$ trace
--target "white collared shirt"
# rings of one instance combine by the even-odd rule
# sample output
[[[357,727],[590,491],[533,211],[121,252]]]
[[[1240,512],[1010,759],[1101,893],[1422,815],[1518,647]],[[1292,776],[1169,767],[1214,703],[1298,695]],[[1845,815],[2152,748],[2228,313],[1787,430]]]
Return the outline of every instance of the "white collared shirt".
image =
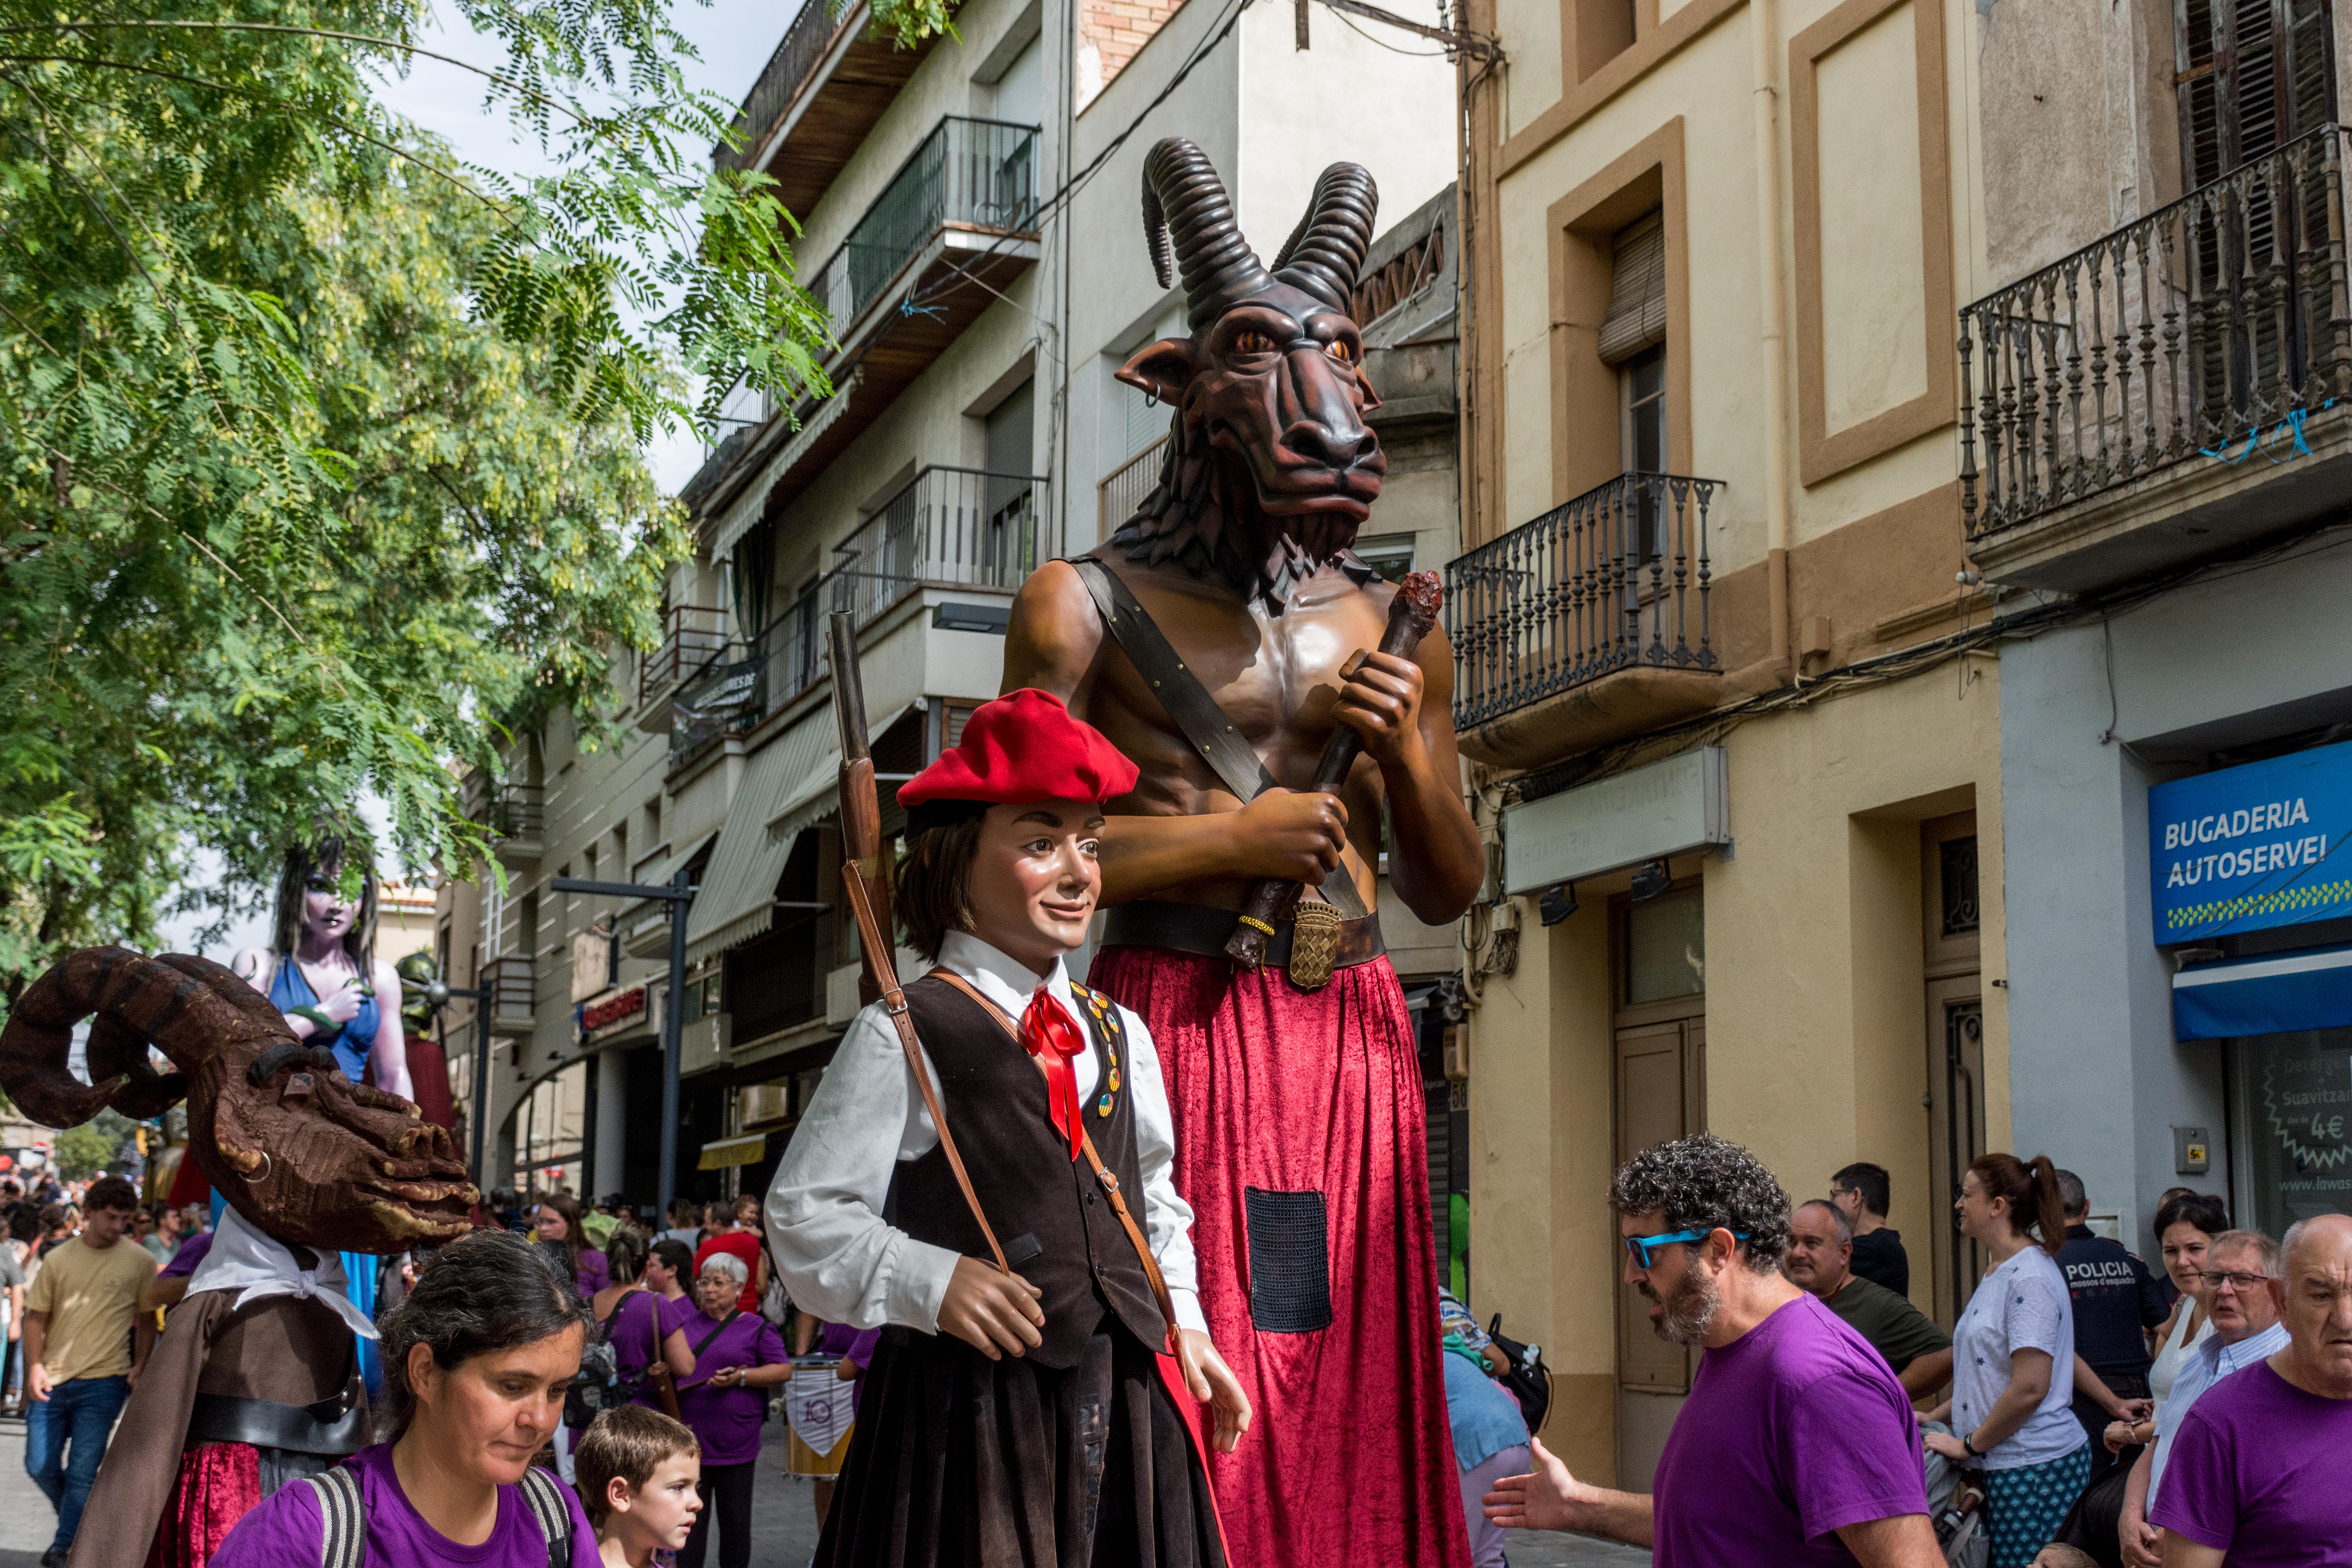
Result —
[[[2218,1331],[2194,1343],[2183,1356],[2171,1388],[2158,1410],[2158,1432],[2151,1458],[2146,1510],[2152,1512],[2173,1443],[2194,1401],[2222,1379],[2285,1348],[2290,1337],[2283,1321],[2232,1343],[2225,1342]]]
[[[794,1301],[821,1319],[865,1328],[894,1323],[937,1333],[939,1310],[959,1254],[918,1240],[881,1218],[897,1166],[921,1158],[938,1144],[938,1135],[906,1061],[897,1031],[879,1003],[862,1009],[844,1037],[781,1159],[765,1204],[766,1227],[778,1268]],[[1141,1018],[1120,1008],[1128,1049],[1124,1089],[1130,1095],[1144,1197],[1142,1225],[1171,1292],[1180,1326],[1206,1332],[1189,1231],[1193,1213],[1174,1190],[1172,1120],[1154,1045]],[[942,944],[939,964],[965,979],[1017,1021],[1041,981],[1035,972],[974,936],[950,931]],[[1083,1015],[1072,1002],[1066,968],[1059,958],[1042,984],[1085,1033]],[[1069,1061],[1082,1105],[1093,1100],[1100,1068],[1091,1049]],[[949,1110],[935,1065],[925,1050],[925,1065]]]

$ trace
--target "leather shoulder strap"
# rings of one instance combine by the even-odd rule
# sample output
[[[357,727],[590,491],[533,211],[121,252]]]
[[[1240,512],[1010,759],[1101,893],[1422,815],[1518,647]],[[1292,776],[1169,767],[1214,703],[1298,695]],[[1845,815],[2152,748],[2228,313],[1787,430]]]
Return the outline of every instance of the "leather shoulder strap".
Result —
[[[1231,791],[1246,802],[1277,783],[1197,677],[1189,671],[1175,649],[1121,579],[1100,562],[1087,556],[1068,560],[1088,590],[1112,637],[1146,680],[1187,740]]]
[[[1097,559],[1080,556],[1066,558],[1087,587],[1110,635],[1151,687],[1171,719],[1230,791],[1246,803],[1278,783],[1199,679],[1193,675],[1125,583]],[[1325,881],[1320,893],[1349,920],[1361,919],[1369,912],[1345,870]]]
[[[1082,1124],[1080,1131],[1080,1149],[1102,1188],[1111,1210],[1120,1223],[1136,1251],[1167,1328],[1172,1352],[1177,1327],[1171,1295],[1144,1234],[1129,1209],[1117,1176],[1107,1167]],[[957,987],[973,999],[1018,1043],[1019,1027],[1004,1010],[961,976],[941,967],[931,972],[931,975]],[[1045,1072],[1044,1063],[1038,1063],[1040,1073]]]

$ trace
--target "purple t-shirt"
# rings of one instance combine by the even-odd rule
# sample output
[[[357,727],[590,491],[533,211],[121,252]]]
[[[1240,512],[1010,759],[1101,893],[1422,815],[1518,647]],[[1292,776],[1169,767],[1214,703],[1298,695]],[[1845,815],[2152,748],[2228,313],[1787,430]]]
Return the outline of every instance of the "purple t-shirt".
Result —
[[[664,1298],[648,1289],[630,1292],[620,1299],[609,1321],[607,1341],[614,1351],[618,1372],[625,1380],[639,1379],[658,1352],[657,1324]],[[640,1383],[632,1402],[657,1409],[658,1402],[650,1386]]]
[[[611,1285],[607,1255],[600,1249],[583,1248],[578,1257],[576,1265],[577,1289],[584,1300]]]
[[[210,1250],[215,1239],[215,1232],[205,1231],[194,1234],[184,1239],[170,1259],[160,1268],[159,1277],[164,1278],[190,1276]]]
[[[550,1554],[519,1487],[499,1487],[497,1524],[488,1541],[471,1547],[450,1541],[425,1521],[406,1499],[394,1472],[389,1444],[366,1448],[346,1462],[359,1470],[366,1524],[363,1568],[546,1568]],[[214,1568],[304,1568],[321,1562],[323,1518],[314,1489],[299,1481],[289,1483],[257,1506],[234,1527],[210,1561]],[[570,1561],[573,1568],[599,1568],[595,1536],[574,1491],[562,1488],[572,1521]]]
[[[2175,1437],[2150,1522],[2207,1547],[2223,1549],[2232,1568],[2352,1564],[2352,1402],[2326,1398],[2296,1388],[2263,1361],[2220,1381],[2198,1397]]]
[[[751,1368],[787,1362],[787,1350],[773,1327],[755,1313],[739,1313],[701,1352],[688,1378],[679,1380],[678,1404],[683,1419],[700,1442],[704,1466],[745,1463],[759,1458],[761,1425],[770,1391],[760,1387],[684,1387],[686,1383],[700,1383],[718,1370],[732,1367]],[[701,1342],[721,1321],[704,1314],[688,1295],[661,1304],[661,1325],[665,1342],[671,1331],[683,1330],[689,1349]]]
[[[1855,1560],[1832,1531],[1846,1525],[1927,1510],[1923,1449],[1911,1405],[1883,1357],[1810,1292],[1784,1305],[1731,1345],[1704,1350],[1692,1388],[1663,1451],[1654,1483],[1655,1568],[1742,1568],[1853,1564]]]

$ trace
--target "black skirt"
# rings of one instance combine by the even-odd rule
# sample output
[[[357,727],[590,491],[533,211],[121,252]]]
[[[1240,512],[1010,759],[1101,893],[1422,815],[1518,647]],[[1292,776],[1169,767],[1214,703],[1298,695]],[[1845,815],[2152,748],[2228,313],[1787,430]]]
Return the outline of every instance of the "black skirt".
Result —
[[[958,1339],[896,1327],[884,1330],[865,1378],[849,1448],[814,1560],[817,1568],[1226,1568],[1207,1482],[1150,1351],[1108,1314],[1074,1367],[1059,1371],[1012,1357],[992,1362]]]

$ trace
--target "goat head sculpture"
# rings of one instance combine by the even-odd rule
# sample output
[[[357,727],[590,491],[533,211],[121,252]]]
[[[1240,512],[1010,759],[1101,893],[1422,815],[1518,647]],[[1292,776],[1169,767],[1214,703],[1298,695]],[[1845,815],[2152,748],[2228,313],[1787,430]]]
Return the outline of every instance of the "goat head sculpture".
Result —
[[[1268,271],[1242,236],[1225,189],[1205,154],[1189,140],[1171,136],[1153,146],[1142,172],[1144,227],[1160,286],[1171,285],[1171,244],[1187,300],[1189,337],[1158,341],[1133,356],[1116,374],[1176,409],[1160,483],[1111,540],[1135,560],[1178,563],[1198,575],[1215,570],[1238,592],[1259,598],[1276,615],[1296,582],[1334,561],[1361,584],[1374,575],[1349,550],[1380,490],[1387,462],[1363,416],[1381,404],[1363,374],[1361,338],[1352,314],[1352,289],[1371,237],[1378,195],[1370,174],[1356,163],[1332,163],[1318,179],[1307,212]]]
[[[48,1126],[76,1126],[108,1106],[134,1118],[152,1117],[184,1097],[189,1111],[190,1154],[229,1205],[268,1236],[320,1249],[387,1253],[465,1234],[478,1194],[445,1129],[424,1121],[411,1101],[345,1078],[331,1054],[299,1042],[267,998],[226,967],[196,956],[151,957],[115,946],[74,952],[26,988],[0,1035],[0,1086],[27,1113]],[[75,1079],[67,1065],[72,1026],[94,1016],[87,1053],[92,1083]],[[159,1074],[149,1062],[151,1042],[179,1069]]]

